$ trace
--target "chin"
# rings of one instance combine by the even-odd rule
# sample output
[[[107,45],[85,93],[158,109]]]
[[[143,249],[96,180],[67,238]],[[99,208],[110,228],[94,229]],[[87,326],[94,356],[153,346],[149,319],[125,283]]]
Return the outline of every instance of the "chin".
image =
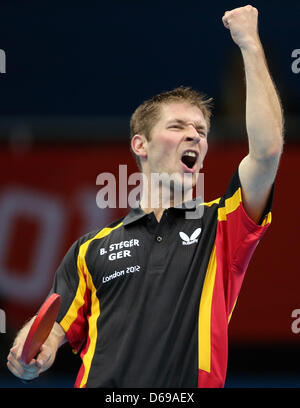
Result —
[[[173,186],[174,190],[176,189],[181,192],[187,193],[188,191],[192,191],[195,186],[197,182],[197,178],[196,174],[188,173],[184,173],[182,174],[178,174],[178,176],[174,178]]]

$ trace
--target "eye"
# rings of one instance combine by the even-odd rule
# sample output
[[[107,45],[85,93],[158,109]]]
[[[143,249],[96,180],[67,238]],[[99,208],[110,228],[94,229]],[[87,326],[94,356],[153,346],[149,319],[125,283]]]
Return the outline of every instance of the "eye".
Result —
[[[173,129],[182,129],[182,126],[178,125],[171,125],[170,128]]]
[[[201,129],[202,130],[197,130],[198,134],[203,138],[206,138],[207,137],[206,132]]]

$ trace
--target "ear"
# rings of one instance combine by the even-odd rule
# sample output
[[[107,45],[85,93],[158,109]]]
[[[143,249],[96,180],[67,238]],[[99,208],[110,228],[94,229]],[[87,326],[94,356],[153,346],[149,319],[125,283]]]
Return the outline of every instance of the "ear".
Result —
[[[143,134],[137,134],[133,136],[131,140],[131,147],[134,153],[138,156],[142,158],[146,158],[147,156],[147,152],[148,142],[146,138]]]

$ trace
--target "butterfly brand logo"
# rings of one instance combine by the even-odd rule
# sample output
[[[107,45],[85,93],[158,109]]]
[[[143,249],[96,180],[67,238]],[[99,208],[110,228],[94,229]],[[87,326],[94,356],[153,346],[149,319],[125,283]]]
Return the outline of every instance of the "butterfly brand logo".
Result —
[[[183,232],[179,232],[179,234],[182,240],[182,244],[185,245],[190,245],[198,242],[198,238],[201,232],[201,228],[197,228],[192,234],[190,237],[185,233]]]

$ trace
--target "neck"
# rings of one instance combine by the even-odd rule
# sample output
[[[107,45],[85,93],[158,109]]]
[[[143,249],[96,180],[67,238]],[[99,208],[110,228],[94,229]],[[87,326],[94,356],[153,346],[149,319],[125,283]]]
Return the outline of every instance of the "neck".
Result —
[[[159,222],[165,209],[172,207],[177,204],[174,204],[174,200],[170,197],[170,199],[166,200],[162,191],[160,191],[156,194],[148,195],[147,199],[145,195],[143,193],[140,205],[143,211],[148,214],[154,212],[154,214],[158,222]],[[158,200],[155,200],[156,197],[158,197]]]
[[[177,192],[177,190],[174,194],[174,188],[170,188],[170,183],[160,183],[159,186],[153,187],[150,182],[142,184],[142,192],[141,197],[140,206],[143,211],[148,214],[153,212],[158,222],[160,221],[164,211],[169,208],[179,205],[185,201],[191,199],[190,195],[192,195],[192,190],[183,192],[181,189]]]

